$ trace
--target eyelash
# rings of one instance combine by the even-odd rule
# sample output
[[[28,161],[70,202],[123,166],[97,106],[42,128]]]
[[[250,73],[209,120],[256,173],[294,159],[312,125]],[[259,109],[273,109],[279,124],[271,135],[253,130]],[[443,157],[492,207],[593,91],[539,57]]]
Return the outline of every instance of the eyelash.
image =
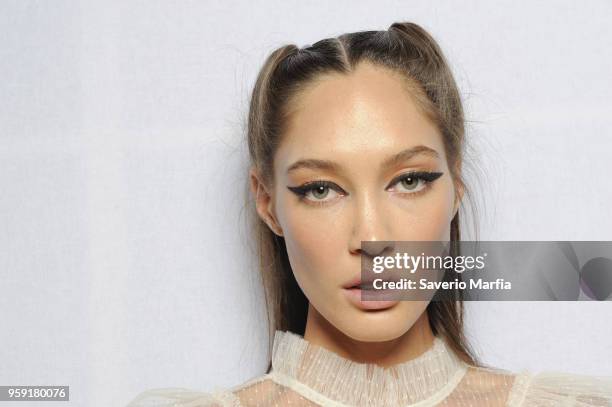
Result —
[[[307,193],[321,187],[332,189],[340,194],[346,195],[346,192],[336,184],[332,182],[323,180],[317,180],[295,187],[288,187],[288,189],[297,195],[301,201],[307,202],[308,204],[318,206],[323,206],[329,203],[329,201],[313,201],[306,198]],[[424,183],[424,187],[420,190],[416,192],[400,192],[399,195],[406,196],[408,195],[412,197],[418,196],[427,191],[431,183],[440,177],[444,173],[440,172],[419,171],[415,171],[399,175],[390,182],[387,187],[388,188],[397,184],[406,179],[411,178],[425,182]]]

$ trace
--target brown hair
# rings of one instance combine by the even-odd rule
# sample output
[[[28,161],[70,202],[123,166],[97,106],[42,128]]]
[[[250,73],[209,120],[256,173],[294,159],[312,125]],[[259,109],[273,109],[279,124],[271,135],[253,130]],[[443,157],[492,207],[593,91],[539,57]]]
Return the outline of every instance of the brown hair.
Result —
[[[287,123],[287,106],[293,96],[320,75],[326,73],[349,74],[361,61],[367,61],[401,75],[422,112],[437,125],[443,137],[448,164],[454,182],[465,191],[464,196],[470,195],[462,177],[461,167],[464,145],[464,115],[460,94],[450,69],[436,41],[419,25],[408,22],[392,24],[387,31],[363,31],[343,34],[338,37],[324,39],[304,48],[291,44],[280,47],[271,53],[259,73],[251,97],[247,127],[248,144],[251,163],[267,185],[273,185],[273,160]],[[283,237],[277,236],[257,214],[251,204],[253,225],[261,274],[264,285],[270,331],[287,330],[300,334],[304,333],[308,305],[308,301],[294,278]],[[471,365],[479,365],[465,338],[463,330],[463,302],[460,292],[455,300],[430,302],[426,310],[434,335],[444,337],[457,355]],[[460,238],[459,211],[451,222],[451,242],[458,242]]]

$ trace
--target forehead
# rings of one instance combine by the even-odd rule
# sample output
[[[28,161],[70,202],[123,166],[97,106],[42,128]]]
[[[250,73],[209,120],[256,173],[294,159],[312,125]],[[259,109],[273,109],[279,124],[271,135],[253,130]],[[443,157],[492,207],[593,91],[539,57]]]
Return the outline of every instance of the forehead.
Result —
[[[367,63],[362,63],[351,74],[327,74],[318,78],[314,83],[310,84],[293,99],[289,107],[287,127],[278,151],[278,159],[286,162],[306,156],[341,161],[343,157],[347,159],[365,158],[375,160],[377,155],[383,156],[395,153],[399,149],[419,145],[428,146],[436,150],[443,156],[443,142],[437,128],[420,109],[408,87],[407,81],[393,71]]]

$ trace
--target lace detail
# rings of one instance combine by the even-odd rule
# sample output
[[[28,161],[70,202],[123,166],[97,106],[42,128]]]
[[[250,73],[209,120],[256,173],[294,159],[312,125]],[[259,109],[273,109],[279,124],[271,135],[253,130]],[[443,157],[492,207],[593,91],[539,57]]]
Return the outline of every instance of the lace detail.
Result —
[[[524,405],[542,407],[565,406],[594,407],[612,407],[612,377],[602,377],[573,374],[561,372],[541,372],[533,376],[529,385],[525,392]]]
[[[517,376],[507,403],[508,407],[517,407],[523,405],[525,399],[526,391],[529,387],[533,376],[531,373],[525,371],[518,375]]]
[[[430,349],[416,358],[389,368],[380,367],[373,364],[361,364],[345,359],[326,349],[310,344],[300,336],[287,332],[277,331],[274,340],[272,363],[273,368],[270,378],[284,385],[297,382],[313,391],[308,391],[301,387],[300,393],[312,399],[314,391],[327,398],[347,405],[368,406],[394,406],[409,405],[436,395],[440,398],[446,398],[461,380],[468,366],[451,352],[442,339],[435,337],[433,345]]]
[[[225,404],[219,400],[212,394],[192,390],[183,388],[159,388],[148,390],[140,394],[133,400],[129,403],[128,407],[214,407],[229,406],[232,404]]]
[[[469,366],[458,358],[442,338],[436,337],[432,347],[415,359],[388,368],[353,362],[321,347],[311,344],[300,336],[286,332],[276,332],[274,340],[271,373],[256,378],[235,388],[210,394],[180,388],[154,389],[141,394],[127,407],[283,407],[287,406],[306,407],[334,407],[361,406],[365,407],[400,406],[424,407],[429,406],[460,407],[550,407],[563,406],[586,407],[612,407],[612,377],[597,377],[555,372],[532,373],[525,371],[518,374],[501,369]]]

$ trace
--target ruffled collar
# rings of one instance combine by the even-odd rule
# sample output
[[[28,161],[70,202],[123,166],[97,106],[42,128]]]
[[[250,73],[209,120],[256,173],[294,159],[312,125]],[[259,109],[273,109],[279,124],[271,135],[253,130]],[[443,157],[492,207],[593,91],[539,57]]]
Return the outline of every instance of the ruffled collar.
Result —
[[[276,331],[272,351],[272,370],[270,374],[276,382],[290,387],[311,399],[316,398],[324,405],[339,403],[348,405],[369,406],[403,406],[424,403],[428,404],[437,399],[442,400],[448,396],[461,380],[469,366],[459,359],[442,338],[434,337],[433,347],[414,359],[386,368],[371,364],[358,363],[344,358],[326,349],[310,343],[302,337],[290,332]]]

